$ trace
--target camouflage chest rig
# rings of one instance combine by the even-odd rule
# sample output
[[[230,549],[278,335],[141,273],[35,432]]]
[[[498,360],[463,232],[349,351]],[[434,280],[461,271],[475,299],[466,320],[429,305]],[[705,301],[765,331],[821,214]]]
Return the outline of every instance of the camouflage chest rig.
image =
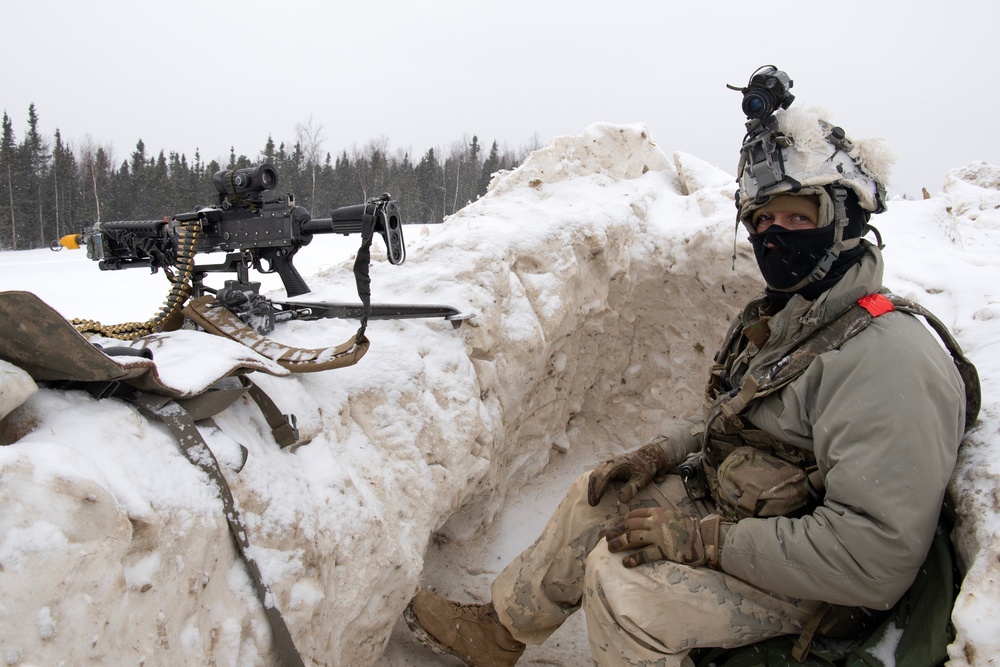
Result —
[[[792,516],[809,512],[822,501],[824,486],[814,455],[810,451],[788,444],[753,426],[742,414],[752,402],[778,391],[800,376],[817,356],[836,349],[863,330],[876,318],[895,311],[922,316],[945,344],[964,383],[966,394],[966,430],[976,421],[982,401],[977,369],[964,355],[953,335],[939,319],[920,305],[884,290],[860,299],[828,323],[805,337],[775,363],[747,372],[750,360],[749,345],[764,344],[759,332],[766,329],[766,321],[745,327],[740,317],[736,318],[715,358],[706,390],[706,415],[701,450],[687,459],[679,469],[691,497],[712,497],[723,516],[734,521],[749,517]]]

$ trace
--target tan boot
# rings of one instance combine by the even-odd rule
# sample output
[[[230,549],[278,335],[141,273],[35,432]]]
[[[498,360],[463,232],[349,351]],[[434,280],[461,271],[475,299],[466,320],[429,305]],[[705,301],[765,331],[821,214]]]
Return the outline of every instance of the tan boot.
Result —
[[[505,626],[501,624],[491,603],[462,605],[439,596],[425,589],[420,589],[403,614],[407,624],[420,641],[439,653],[458,657],[471,667],[506,667],[514,665],[525,651],[525,645],[515,640]]]

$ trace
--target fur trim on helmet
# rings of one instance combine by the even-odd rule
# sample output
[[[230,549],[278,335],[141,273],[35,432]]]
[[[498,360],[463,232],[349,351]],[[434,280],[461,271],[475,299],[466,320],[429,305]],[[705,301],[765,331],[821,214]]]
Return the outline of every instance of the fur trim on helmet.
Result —
[[[752,218],[752,214],[774,195],[794,193],[815,194],[814,188],[826,189],[835,184],[854,190],[861,208],[875,214],[885,210],[885,185],[895,158],[885,142],[879,138],[852,140],[839,128],[823,120],[824,112],[818,108],[792,109],[775,111],[774,117],[778,130],[774,140],[780,149],[785,179],[761,189],[747,168],[741,168],[738,178],[739,190],[740,219],[746,224]],[[829,225],[833,218],[825,216],[826,203],[821,195],[819,227]]]
[[[780,129],[798,151],[811,154],[822,154],[830,151],[830,142],[827,138],[834,125],[823,119],[829,115],[824,109],[817,107],[781,109],[775,115]],[[884,139],[877,137],[852,140],[845,137],[846,142],[849,146],[848,155],[860,168],[864,174],[885,186],[889,184],[890,173],[896,157]]]

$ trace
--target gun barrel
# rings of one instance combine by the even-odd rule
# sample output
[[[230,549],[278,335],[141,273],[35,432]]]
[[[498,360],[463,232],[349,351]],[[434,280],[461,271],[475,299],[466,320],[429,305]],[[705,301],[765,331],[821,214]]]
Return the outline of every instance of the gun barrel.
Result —
[[[162,219],[157,220],[140,220],[118,221],[107,221],[95,223],[94,228],[97,231],[116,231],[120,230],[145,235],[154,235],[159,234],[168,222]]]
[[[88,258],[99,262],[100,270],[116,270],[138,266],[157,268],[173,261],[172,248],[169,242],[168,221],[160,220],[130,220],[97,222],[74,240],[77,246],[86,243]],[[64,243],[64,247],[73,247]]]

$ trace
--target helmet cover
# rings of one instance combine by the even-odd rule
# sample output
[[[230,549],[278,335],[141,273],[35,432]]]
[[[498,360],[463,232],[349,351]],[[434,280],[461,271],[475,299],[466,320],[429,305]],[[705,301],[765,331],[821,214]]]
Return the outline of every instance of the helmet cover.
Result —
[[[819,218],[816,222],[819,228],[831,225],[835,217],[834,203],[830,195],[829,186],[839,186],[850,189],[856,197],[859,206],[870,213],[879,213],[885,210],[885,186],[894,157],[884,141],[877,138],[858,140],[850,140],[843,130],[822,119],[823,111],[814,108],[779,110],[775,112],[776,130],[748,137],[743,146],[737,179],[739,218],[752,234],[753,213],[777,194],[801,194],[816,195],[819,200]],[[759,169],[752,168],[750,146],[756,142],[773,142],[765,152],[772,156],[780,154],[780,164],[767,163],[767,178],[761,178]]]

